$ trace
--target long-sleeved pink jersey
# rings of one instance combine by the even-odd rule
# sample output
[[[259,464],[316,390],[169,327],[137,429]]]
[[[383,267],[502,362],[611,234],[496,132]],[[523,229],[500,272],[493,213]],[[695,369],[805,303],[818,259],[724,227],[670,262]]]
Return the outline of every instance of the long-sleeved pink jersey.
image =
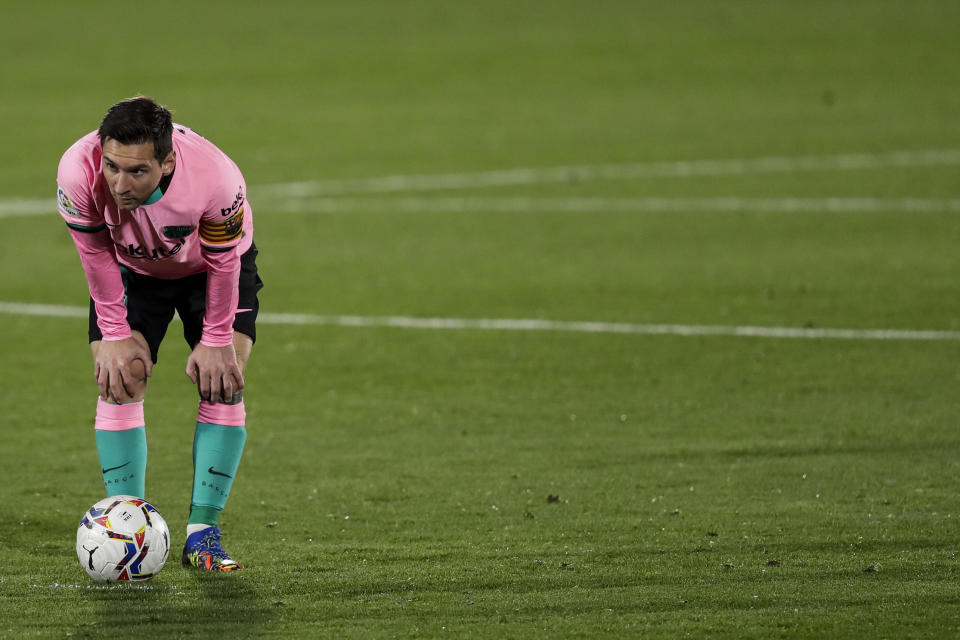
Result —
[[[173,139],[176,163],[173,177],[160,199],[129,212],[118,209],[101,171],[102,150],[96,130],[80,139],[63,154],[58,169],[58,209],[69,228],[81,259],[98,316],[98,325],[105,340],[120,340],[132,335],[127,321],[120,265],[144,275],[165,279],[176,279],[203,272],[207,273],[206,307],[201,342],[208,346],[225,346],[232,343],[232,326],[237,304],[240,257],[253,243],[253,220],[251,206],[246,200],[246,183],[237,165],[209,141],[184,126],[174,124]]]

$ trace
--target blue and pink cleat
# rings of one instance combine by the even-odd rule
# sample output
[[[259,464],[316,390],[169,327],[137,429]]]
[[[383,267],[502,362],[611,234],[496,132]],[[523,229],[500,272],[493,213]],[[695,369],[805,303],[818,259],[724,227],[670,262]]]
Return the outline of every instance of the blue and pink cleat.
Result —
[[[182,554],[182,565],[188,567],[195,567],[207,571],[218,571],[223,572],[241,570],[242,566],[228,555],[222,547],[220,541],[222,533],[217,526],[211,526],[188,536]]]

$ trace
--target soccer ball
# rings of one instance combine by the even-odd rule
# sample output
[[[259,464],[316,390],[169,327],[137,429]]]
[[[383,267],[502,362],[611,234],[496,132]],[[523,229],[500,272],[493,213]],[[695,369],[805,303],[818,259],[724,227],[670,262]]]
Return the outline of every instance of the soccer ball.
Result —
[[[94,580],[104,582],[148,580],[160,572],[168,557],[170,542],[168,526],[157,509],[144,500],[131,495],[115,495],[96,502],[84,515],[77,529],[76,549],[79,563]]]

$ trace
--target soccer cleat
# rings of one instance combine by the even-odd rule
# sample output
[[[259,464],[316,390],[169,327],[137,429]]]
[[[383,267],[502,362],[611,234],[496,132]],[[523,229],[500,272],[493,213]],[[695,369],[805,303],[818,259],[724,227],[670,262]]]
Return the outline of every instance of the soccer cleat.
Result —
[[[192,566],[207,571],[219,571],[223,572],[239,570],[243,567],[225,552],[220,543],[222,533],[216,525],[188,535],[182,554],[182,565],[188,567]]]

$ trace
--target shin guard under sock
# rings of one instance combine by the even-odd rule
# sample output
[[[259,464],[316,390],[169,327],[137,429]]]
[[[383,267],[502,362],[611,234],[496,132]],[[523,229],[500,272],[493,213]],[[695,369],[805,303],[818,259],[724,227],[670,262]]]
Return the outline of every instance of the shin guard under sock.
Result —
[[[147,451],[143,401],[125,404],[111,404],[98,397],[95,425],[96,443],[106,492],[107,496],[123,494],[144,498]]]
[[[246,437],[244,404],[241,399],[236,405],[212,404],[200,401],[193,450],[194,473],[190,515],[188,524],[217,524],[220,511],[224,508],[240,462]]]

